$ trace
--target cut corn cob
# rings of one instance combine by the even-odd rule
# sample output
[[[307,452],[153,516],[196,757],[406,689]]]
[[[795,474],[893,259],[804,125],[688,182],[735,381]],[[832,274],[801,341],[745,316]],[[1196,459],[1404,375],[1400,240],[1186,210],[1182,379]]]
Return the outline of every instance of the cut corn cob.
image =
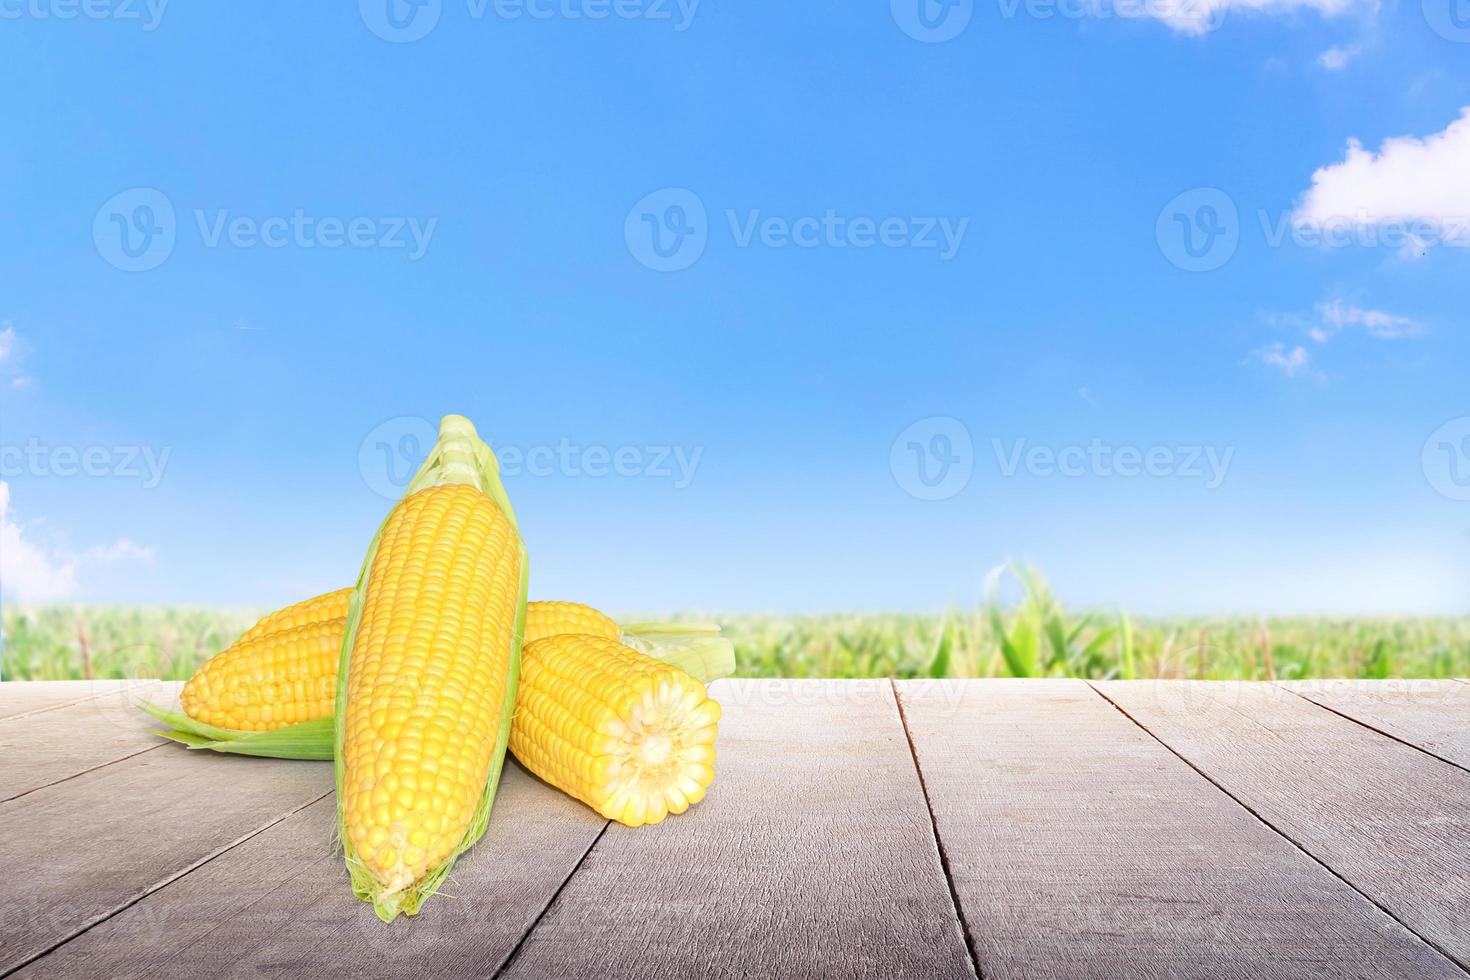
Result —
[[[401,913],[413,915],[438,888],[458,856],[484,834],[507,745],[518,680],[525,611],[526,559],[513,513],[499,481],[496,461],[466,418],[446,416],[438,442],[373,541],[351,603],[339,663],[335,721],[339,831],[355,891],[387,922]]]
[[[632,827],[659,823],[670,813],[679,814],[703,798],[713,778],[719,704],[709,698],[703,684],[684,672],[603,636],[563,634],[538,640],[527,647],[510,746],[518,759],[536,775],[591,806],[605,817]]]

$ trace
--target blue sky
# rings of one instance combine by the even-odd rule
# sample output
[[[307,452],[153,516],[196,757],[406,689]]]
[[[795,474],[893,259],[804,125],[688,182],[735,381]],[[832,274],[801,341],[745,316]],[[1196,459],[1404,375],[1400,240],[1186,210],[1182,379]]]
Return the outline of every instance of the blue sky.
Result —
[[[987,569],[1009,558],[1037,563],[1072,605],[1117,604],[1138,612],[1465,612],[1470,591],[1470,415],[1466,305],[1470,263],[1470,16],[1463,2],[1140,0],[1131,7],[1031,0],[839,4],[538,0],[219,5],[0,0],[0,56],[10,83],[0,161],[0,441],[4,480],[3,600],[270,606],[348,583],[432,419],[463,412],[516,463],[507,480],[532,555],[532,593],[628,610],[930,609],[974,600]]]

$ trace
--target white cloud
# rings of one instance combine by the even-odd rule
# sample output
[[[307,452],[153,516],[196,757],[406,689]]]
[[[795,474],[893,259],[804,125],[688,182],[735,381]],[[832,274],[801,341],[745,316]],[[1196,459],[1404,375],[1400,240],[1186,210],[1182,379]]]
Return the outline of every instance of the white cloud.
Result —
[[[1348,12],[1356,7],[1373,6],[1360,0],[1114,0],[1114,6],[1131,8],[1141,3],[1148,14],[1160,20],[1181,33],[1202,35],[1217,29],[1228,16],[1238,12],[1269,14],[1285,14],[1304,9],[1316,11],[1324,17],[1335,17]]]
[[[113,544],[106,546],[95,546],[87,550],[86,559],[101,564],[110,564],[120,561],[131,559],[151,564],[155,558],[155,550],[150,546],[142,546],[126,538],[118,538]]]
[[[1289,377],[1294,377],[1307,369],[1310,363],[1310,355],[1304,347],[1298,345],[1288,350],[1283,343],[1276,341],[1258,350],[1256,355],[1262,363],[1277,369]]]
[[[1397,339],[1417,334],[1422,331],[1422,323],[1412,318],[1379,310],[1367,309],[1349,304],[1340,299],[1316,306],[1319,325],[1309,330],[1309,335],[1318,342],[1324,342],[1338,331],[1349,328],[1361,328],[1373,337],[1381,339]]]
[[[71,593],[75,587],[76,560],[67,556],[51,554],[26,539],[22,527],[11,520],[9,509],[10,492],[8,483],[0,480],[0,592],[8,598],[24,601],[52,601]]]
[[[1347,226],[1369,228],[1387,225],[1404,226],[1411,247],[1420,249],[1436,242],[1470,245],[1470,130],[1470,106],[1442,132],[1422,138],[1408,136],[1388,139],[1376,153],[1364,148],[1357,139],[1349,141],[1344,161],[1318,169],[1293,216],[1294,224],[1321,227]]]
[[[1343,330],[1357,329],[1378,340],[1398,340],[1422,332],[1423,324],[1411,317],[1358,306],[1339,298],[1318,304],[1311,315],[1292,313],[1270,313],[1261,315],[1265,322],[1276,329],[1295,332],[1300,331],[1318,345],[1325,345]],[[1313,356],[1307,348],[1299,344],[1289,346],[1287,342],[1274,341],[1252,353],[1254,358],[1292,378],[1306,374],[1325,382],[1326,376],[1319,370],[1310,370]]]
[[[4,376],[12,387],[19,388],[29,387],[33,382],[30,377],[16,373],[23,346],[16,334],[10,321],[0,321],[0,376]]]
[[[1318,58],[1319,66],[1328,71],[1341,71],[1361,53],[1361,48],[1355,45],[1348,46],[1334,46],[1323,52]]]
[[[110,545],[89,548],[80,557],[64,549],[47,549],[28,537],[26,528],[12,518],[10,510],[10,488],[8,482],[0,481],[0,591],[8,600],[30,602],[50,602],[67,598],[75,591],[79,573],[87,568],[127,561],[153,562],[155,550],[120,537]]]

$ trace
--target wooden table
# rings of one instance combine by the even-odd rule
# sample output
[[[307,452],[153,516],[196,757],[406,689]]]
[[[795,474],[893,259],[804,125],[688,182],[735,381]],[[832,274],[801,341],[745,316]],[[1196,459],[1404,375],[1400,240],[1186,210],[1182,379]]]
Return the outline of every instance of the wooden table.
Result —
[[[1470,682],[1319,682],[1299,684],[1022,681],[723,681],[713,691],[723,704],[717,780],[707,800],[687,814],[639,831],[614,826],[510,764],[488,833],[417,919],[382,925],[353,897],[334,845],[331,765],[257,760],[190,751],[152,738],[129,700],[176,697],[177,685],[152,682],[0,683],[0,976],[34,978],[387,977],[687,978],[700,977],[1147,978],[1240,977],[1462,978],[1470,969]]]

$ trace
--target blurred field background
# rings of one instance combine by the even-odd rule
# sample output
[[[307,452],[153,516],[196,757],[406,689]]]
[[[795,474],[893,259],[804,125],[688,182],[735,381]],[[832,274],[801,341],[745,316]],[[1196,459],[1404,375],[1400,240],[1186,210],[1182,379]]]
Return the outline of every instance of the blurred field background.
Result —
[[[1322,677],[1369,678],[1470,676],[1470,616],[1415,618],[1262,618],[1240,617],[1138,619],[1117,611],[1068,612],[1039,572],[1022,566],[1005,566],[992,572],[978,607],[941,614],[695,615],[690,618],[720,622],[736,647],[739,675],[769,677],[946,677],[1069,676],[1092,678],[1296,679]],[[268,610],[114,607],[8,607],[3,608],[3,675],[5,680],[35,680],[146,677],[184,679]],[[638,614],[622,621],[655,618]]]

